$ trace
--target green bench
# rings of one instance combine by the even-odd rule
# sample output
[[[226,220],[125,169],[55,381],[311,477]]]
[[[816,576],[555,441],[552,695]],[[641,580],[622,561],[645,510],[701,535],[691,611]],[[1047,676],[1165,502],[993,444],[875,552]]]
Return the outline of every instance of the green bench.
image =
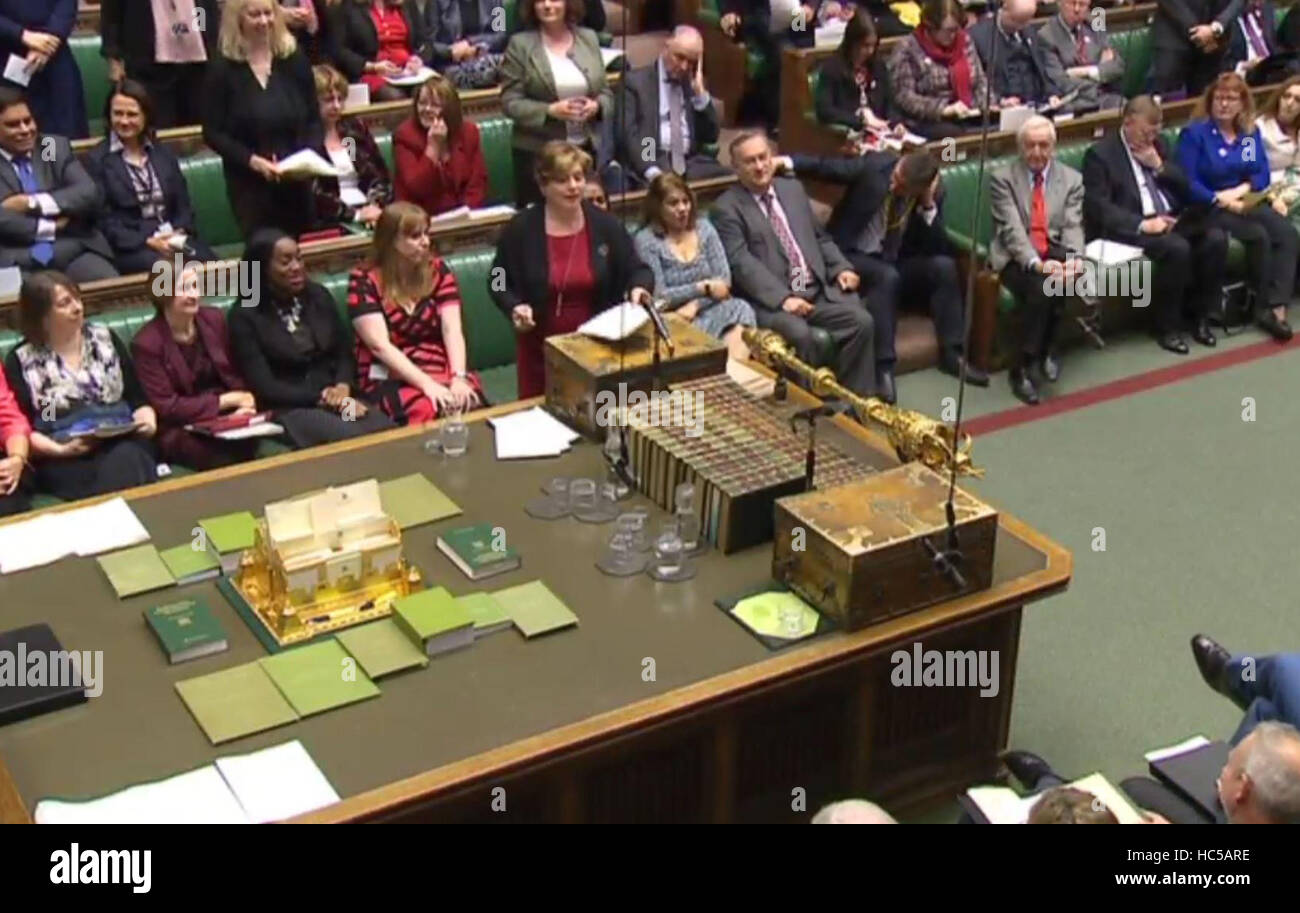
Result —
[[[515,335],[508,319],[500,311],[490,297],[488,283],[494,250],[458,251],[445,259],[456,276],[461,294],[463,323],[469,367],[478,373],[488,400],[496,405],[517,399],[515,360]],[[138,330],[154,316],[153,308],[136,308],[104,312],[90,319],[108,326],[128,344]],[[347,314],[348,273],[336,273],[314,277],[332,294],[352,346],[351,323]],[[4,329],[0,334],[0,358],[6,355],[20,339],[17,333]],[[288,449],[277,442],[263,442],[258,456],[266,456]],[[40,494],[33,503],[36,508],[58,503],[57,499]],[[209,300],[210,305],[226,310],[233,306],[233,299]],[[172,464],[173,474],[184,475],[193,472],[189,467]]]

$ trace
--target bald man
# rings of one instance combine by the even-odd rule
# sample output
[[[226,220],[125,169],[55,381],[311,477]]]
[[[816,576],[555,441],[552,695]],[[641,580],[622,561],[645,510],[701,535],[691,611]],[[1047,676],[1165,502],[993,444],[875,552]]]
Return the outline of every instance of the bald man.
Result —
[[[1082,85],[1081,81],[1062,73],[1054,74],[1046,60],[1046,48],[1031,23],[1036,9],[1036,0],[1006,0],[997,15],[982,18],[967,31],[989,79],[994,103],[1004,107],[1057,105],[1063,96]],[[1063,111],[1081,110],[1088,104],[1077,100],[1062,107]],[[996,62],[992,59],[996,43]],[[1097,99],[1091,98],[1091,104],[1095,107]]]
[[[700,33],[690,26],[678,26],[667,41],[659,58],[654,64],[631,71],[624,79],[625,91],[619,92],[616,127],[619,143],[619,158],[633,187],[646,185],[662,172],[672,171],[690,180],[721,176],[731,173],[712,155],[703,152],[704,146],[716,143],[719,135],[719,117],[713,101],[704,85],[703,72],[703,42]]]

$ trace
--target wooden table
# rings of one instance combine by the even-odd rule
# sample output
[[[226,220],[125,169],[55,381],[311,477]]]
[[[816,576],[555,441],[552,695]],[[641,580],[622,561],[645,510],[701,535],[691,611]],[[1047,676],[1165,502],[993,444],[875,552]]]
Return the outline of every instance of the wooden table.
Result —
[[[428,668],[380,680],[381,697],[217,747],[210,745],[173,690],[175,682],[257,659],[266,654],[210,581],[186,589],[208,599],[231,640],[227,653],[170,667],[141,619],[143,610],[178,595],[167,591],[117,601],[93,559],[74,559],[0,578],[6,628],[48,621],[67,649],[104,650],[104,693],[82,705],[0,728],[0,821],[25,821],[41,796],[93,797],[291,739],[301,740],[344,799],[303,821],[799,821],[833,798],[866,794],[896,811],[993,775],[1008,732],[1022,608],[1065,587],[1072,573],[1069,552],[1003,513],[992,588],[850,634],[836,632],[773,654],[714,606],[713,599],[759,584],[769,577],[771,546],[702,557],[694,580],[678,584],[603,577],[591,564],[610,527],[530,520],[519,507],[550,475],[596,475],[600,450],[585,441],[557,460],[496,463],[486,423],[474,421],[468,456],[443,463],[422,453],[422,429],[406,429],[135,489],[126,496],[160,548],[188,540],[196,518],[263,504],[324,485],[423,471],[465,509],[461,518],[408,531],[407,549],[429,579],[457,594],[541,578],[579,615],[579,627],[527,642],[511,630],[431,661]],[[1001,681],[997,697],[980,698],[977,688],[897,688],[890,685],[890,653],[920,638],[926,649],[998,650]],[[503,524],[524,568],[476,585],[461,576],[433,545],[439,530],[477,521]],[[840,417],[824,424],[822,434],[882,469],[896,463],[880,436]],[[787,409],[807,405],[807,396],[793,390]]]

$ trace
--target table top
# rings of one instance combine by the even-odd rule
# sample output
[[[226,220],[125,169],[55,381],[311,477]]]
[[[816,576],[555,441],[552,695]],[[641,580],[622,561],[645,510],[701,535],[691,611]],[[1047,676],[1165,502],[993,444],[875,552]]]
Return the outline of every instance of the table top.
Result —
[[[598,477],[604,471],[599,446],[583,440],[555,459],[497,462],[488,424],[472,420],[469,452],[458,460],[429,456],[420,447],[429,432],[410,428],[157,484],[125,493],[158,548],[189,542],[198,518],[247,509],[260,516],[266,503],[329,485],[422,472],[463,508],[457,517],[405,531],[406,551],[431,585],[444,585],[457,595],[540,579],[579,616],[579,626],[526,642],[515,630],[492,634],[466,649],[433,658],[428,667],[380,679],[381,697],[218,746],[211,746],[174,689],[175,682],[257,660],[267,654],[212,581],[118,600],[94,558],[79,558],[0,577],[3,629],[48,622],[67,650],[103,650],[103,694],[83,704],[0,728],[0,820],[21,820],[43,797],[90,798],[293,739],[299,738],[345,801],[311,817],[323,821],[385,806],[413,788],[448,783],[585,739],[625,730],[785,675],[1021,604],[1065,587],[1071,568],[1069,553],[1004,513],[990,589],[849,634],[836,632],[774,654],[713,605],[714,601],[770,579],[771,546],[758,546],[727,557],[714,550],[699,558],[696,578],[684,583],[606,577],[593,566],[612,526],[532,519],[521,508],[555,475]],[[147,608],[195,594],[206,599],[229,636],[228,652],[171,666],[142,618]],[[520,570],[471,582],[435,546],[439,532],[475,522],[502,526],[524,561]],[[819,433],[880,469],[898,464],[878,436],[839,416]],[[654,659],[655,681],[643,679],[646,659]],[[667,515],[650,504],[653,529]],[[792,389],[791,411],[805,395]],[[527,400],[491,412],[532,406]]]

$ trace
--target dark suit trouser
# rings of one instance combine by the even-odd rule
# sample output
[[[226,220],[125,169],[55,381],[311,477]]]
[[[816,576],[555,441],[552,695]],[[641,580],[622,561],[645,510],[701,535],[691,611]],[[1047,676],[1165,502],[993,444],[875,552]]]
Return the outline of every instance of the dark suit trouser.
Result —
[[[748,102],[769,132],[779,126],[781,85],[781,65],[782,49],[790,43],[782,35],[769,33],[757,29],[743,33],[744,44],[752,47],[762,56],[764,63],[750,85]]]
[[[231,208],[244,239],[260,228],[276,227],[296,238],[312,228],[315,217],[311,180],[267,181],[252,173],[225,168],[227,191]]]
[[[32,469],[25,469],[15,490],[7,495],[0,493],[0,517],[10,516],[31,510],[31,502],[30,498],[33,479]]]
[[[686,161],[686,169],[683,177],[689,181],[730,176],[734,173],[731,169],[720,163],[716,158],[697,153],[688,157]],[[623,169],[628,188],[639,188],[647,186],[649,182],[630,169]],[[606,188],[609,192],[618,193],[620,188],[608,186],[610,182],[606,180]]]
[[[39,490],[64,500],[77,500],[150,483],[157,480],[154,442],[133,436],[116,438],[99,443],[88,454],[79,457],[41,460],[36,465],[36,485]]]
[[[873,317],[864,306],[832,303],[823,296],[808,296],[814,307],[813,312],[805,317],[778,310],[756,308],[757,325],[775,331],[791,344],[799,358],[813,364],[816,353],[809,327],[818,327],[826,330],[836,344],[837,358],[835,369],[836,378],[853,392],[871,396],[875,391],[875,372],[873,352]]]
[[[1185,88],[1189,97],[1199,96],[1219,72],[1223,61],[1223,53],[1204,54],[1189,43],[1183,47],[1171,48],[1156,47],[1152,49],[1150,85],[1154,94],[1166,94]]]
[[[1172,231],[1159,235],[1141,235],[1138,244],[1152,262],[1152,309],[1157,331],[1163,334],[1182,329],[1183,311],[1193,321],[1203,320],[1222,293],[1228,239],[1225,229],[1214,225],[1178,223]]]
[[[1280,215],[1266,203],[1262,203],[1248,213],[1238,214],[1216,208],[1212,214],[1212,220],[1245,246],[1248,268],[1248,283],[1254,295],[1254,307],[1258,309],[1289,304],[1295,283],[1297,259],[1300,254],[1300,235],[1285,217]]]
[[[1213,823],[1194,805],[1188,802],[1167,787],[1153,779],[1146,777],[1131,777],[1120,782],[1120,787],[1140,808],[1155,812],[1174,824],[1204,824]]]
[[[893,365],[896,360],[895,339],[899,305],[904,300],[923,300],[927,302],[941,348],[958,352],[962,349],[963,321],[961,289],[956,261],[948,255],[901,255],[896,262],[889,262],[879,255],[850,251],[845,254],[861,277],[865,302],[875,321],[875,356],[877,369]]]
[[[155,262],[161,259],[168,263],[173,263],[175,254],[165,257],[146,246],[135,250],[117,252],[114,261],[117,268],[123,275],[151,271]],[[209,245],[198,238],[190,237],[187,241],[187,247],[182,253],[184,259],[205,262],[216,261],[221,259]]]
[[[24,272],[38,271],[50,269],[63,272],[75,282],[81,283],[118,277],[119,273],[112,262],[87,248],[80,240],[62,237],[54,242],[54,255],[48,264],[42,264],[35,261],[26,249],[13,255],[13,263]]]
[[[1244,662],[1246,656],[1234,656],[1229,665],[1229,684],[1234,693],[1249,704],[1239,727],[1231,741],[1234,746],[1249,734],[1260,721],[1273,720],[1285,722],[1300,728],[1300,652],[1253,657],[1253,664]]]
[[[1021,322],[1020,353],[1022,366],[1044,357],[1052,348],[1060,321],[1070,297],[1063,295],[1048,295],[1047,290],[1047,276],[1012,262],[1005,266],[1000,275],[1001,282],[1016,298]]]

